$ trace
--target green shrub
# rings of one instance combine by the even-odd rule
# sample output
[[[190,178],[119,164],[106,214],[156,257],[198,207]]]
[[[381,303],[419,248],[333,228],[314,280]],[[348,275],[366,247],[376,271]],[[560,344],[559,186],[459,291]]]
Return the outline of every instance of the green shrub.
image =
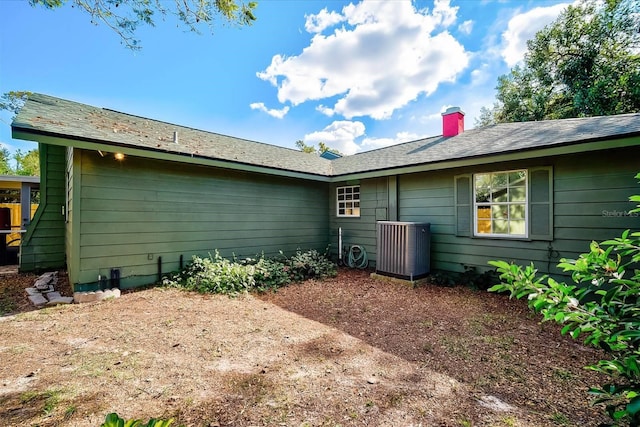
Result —
[[[174,286],[181,287],[203,293],[214,293],[234,295],[247,291],[253,288],[255,283],[253,275],[254,271],[254,267],[250,265],[242,265],[238,263],[230,261],[220,256],[219,252],[216,250],[215,255],[208,258],[202,258],[197,256],[193,256],[192,260],[181,272],[176,275],[163,279],[164,286]]]
[[[493,286],[498,280],[498,276],[495,271],[485,271],[481,273],[478,272],[474,266],[464,266],[464,272],[460,273],[457,279],[457,284],[475,289],[486,290]]]
[[[287,263],[276,259],[269,259],[261,257],[254,266],[255,267],[254,274],[255,286],[258,291],[263,292],[268,290],[272,290],[289,285],[292,281],[290,269],[289,265]]]
[[[311,250],[304,252],[298,251],[290,258],[289,262],[291,269],[292,277],[294,281],[300,281],[312,278],[318,278],[335,277],[337,274],[337,268],[335,263],[330,260],[326,253],[322,254],[315,250]]]
[[[314,250],[304,252],[299,251],[289,260],[281,252],[281,257],[269,259],[263,255],[257,258],[247,258],[241,261],[224,259],[217,250],[214,257],[204,258],[194,256],[189,264],[180,272],[163,278],[161,283],[165,286],[183,288],[204,293],[217,293],[233,295],[250,290],[264,291],[273,290],[289,284],[294,281],[301,281],[310,278],[334,277],[337,273],[336,265],[325,256]]]
[[[447,271],[439,270],[435,270],[430,272],[426,282],[430,285],[433,285],[443,287],[452,287],[457,285],[457,282],[455,278],[453,273]]]
[[[487,290],[497,282],[498,282],[498,276],[496,272],[491,270],[482,272],[478,272],[475,267],[469,266],[464,266],[464,272],[459,273],[444,271],[434,271],[429,274],[426,283],[442,287],[464,286],[474,289]]]
[[[174,419],[170,419],[166,420],[158,419],[151,418],[148,422],[143,424],[142,420],[129,419],[131,420],[125,420],[121,418],[115,413],[109,413],[105,418],[105,422],[99,427],[170,427],[174,423]]]
[[[610,357],[586,368],[606,374],[612,382],[590,390],[596,397],[594,403],[605,404],[605,410],[618,426],[624,423],[632,427],[640,427],[640,270],[636,269],[640,262],[640,232],[631,233],[628,229],[621,237],[600,243],[592,242],[588,253],[583,254],[576,260],[562,259],[558,265],[563,271],[571,273],[574,284],[561,283],[547,276],[538,277],[534,265],[523,267],[500,261],[491,261],[490,264],[496,267],[503,282],[492,287],[489,291],[500,292],[509,292],[511,297],[520,298],[527,297],[529,306],[542,314],[545,321],[552,320],[564,325],[562,333],[569,334],[575,339],[581,338],[585,344],[601,348]],[[631,201],[640,201],[640,196],[632,196]],[[639,208],[630,212],[640,212]]]

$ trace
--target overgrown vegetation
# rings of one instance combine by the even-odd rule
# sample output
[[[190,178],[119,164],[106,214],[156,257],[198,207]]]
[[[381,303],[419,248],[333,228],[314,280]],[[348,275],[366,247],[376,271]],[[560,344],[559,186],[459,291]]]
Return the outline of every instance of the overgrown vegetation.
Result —
[[[603,349],[609,357],[586,368],[606,374],[611,382],[589,390],[596,398],[594,404],[604,404],[607,413],[617,425],[640,426],[640,308],[638,298],[640,294],[640,233],[627,230],[620,237],[599,243],[592,242],[588,253],[581,254],[577,260],[562,259],[558,265],[563,271],[571,273],[574,284],[561,283],[546,275],[539,277],[533,264],[524,267],[501,261],[490,261],[491,265],[497,267],[502,283],[494,286],[489,290],[496,292],[509,292],[511,297],[520,298],[527,297],[531,308],[542,314],[545,321],[552,320],[564,325],[561,333],[569,334],[575,339],[582,338],[585,344]],[[631,196],[630,201],[640,202],[640,196]],[[628,213],[640,213],[640,205]],[[635,178],[640,179],[640,173]]]
[[[189,264],[180,272],[163,278],[162,284],[166,286],[183,288],[203,293],[215,293],[233,295],[253,290],[262,292],[279,288],[294,282],[302,281],[311,278],[334,277],[337,273],[336,265],[326,255],[314,250],[303,251],[298,250],[290,259],[281,252],[278,258],[266,258],[262,255],[258,257],[239,260],[235,259],[231,260],[223,258],[216,249],[215,254],[205,258],[194,256]]]

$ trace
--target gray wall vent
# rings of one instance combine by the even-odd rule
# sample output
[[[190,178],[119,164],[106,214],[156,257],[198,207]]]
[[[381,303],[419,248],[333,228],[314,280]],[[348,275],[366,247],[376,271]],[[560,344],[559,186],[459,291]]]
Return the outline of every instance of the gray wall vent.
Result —
[[[412,280],[427,276],[430,271],[430,223],[423,223],[388,221],[377,221],[377,243],[376,272],[380,274]]]

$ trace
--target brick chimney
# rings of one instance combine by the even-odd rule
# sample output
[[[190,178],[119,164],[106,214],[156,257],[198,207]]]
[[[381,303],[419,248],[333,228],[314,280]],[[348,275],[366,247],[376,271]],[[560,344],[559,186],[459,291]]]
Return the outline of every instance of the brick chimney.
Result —
[[[452,137],[464,132],[464,117],[465,113],[458,107],[450,107],[442,114],[443,120],[443,137]]]

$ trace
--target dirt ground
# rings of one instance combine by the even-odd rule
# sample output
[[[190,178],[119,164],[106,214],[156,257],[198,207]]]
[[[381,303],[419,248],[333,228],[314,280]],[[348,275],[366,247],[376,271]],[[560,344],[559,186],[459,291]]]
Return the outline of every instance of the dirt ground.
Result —
[[[231,298],[158,288],[125,293],[119,299],[33,310],[23,292],[36,276],[9,274],[0,278],[0,379],[0,425],[5,426],[99,426],[107,413],[116,412],[125,418],[175,417],[178,424],[193,426],[596,426],[605,420],[600,409],[589,406],[586,390],[603,379],[582,367],[599,359],[600,354],[560,335],[558,326],[539,322],[522,301],[510,301],[506,297],[461,287],[446,288],[429,285],[416,288],[369,278],[369,271],[342,270],[335,279],[296,284],[272,293]]]

